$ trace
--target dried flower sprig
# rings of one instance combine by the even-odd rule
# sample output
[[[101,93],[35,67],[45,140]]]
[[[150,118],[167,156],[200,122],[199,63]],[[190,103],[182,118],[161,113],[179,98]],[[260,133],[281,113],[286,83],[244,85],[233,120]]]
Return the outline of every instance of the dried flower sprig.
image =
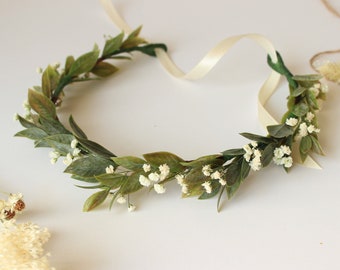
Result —
[[[292,149],[293,142],[299,144],[300,155],[303,161],[311,151],[322,155],[322,151],[318,138],[319,129],[316,114],[319,110],[319,101],[325,99],[327,87],[320,82],[321,77],[317,75],[293,76],[291,72],[286,68],[280,55],[274,64],[268,56],[268,63],[271,68],[285,76],[289,84],[288,111],[283,117],[281,124],[268,126],[266,136],[249,133],[240,134],[251,141],[242,147],[234,149],[230,149],[217,154],[200,157],[194,160],[186,161],[174,154],[167,152],[159,152],[144,154],[143,158],[131,156],[118,157],[110,151],[97,143],[89,139],[70,115],[69,121],[72,131],[67,130],[57,117],[56,107],[60,106],[64,93],[65,87],[72,83],[96,79],[113,74],[118,69],[106,60],[122,59],[126,52],[139,51],[153,57],[155,48],[167,49],[165,45],[159,44],[148,44],[138,36],[139,28],[125,39],[123,34],[107,40],[100,57],[97,45],[94,50],[75,59],[71,56],[68,57],[63,70],[55,66],[49,66],[42,71],[42,85],[29,90],[25,117],[18,116],[17,118],[25,129],[15,135],[35,140],[35,147],[48,147],[54,149],[51,153],[51,162],[55,163],[61,156],[66,166],[65,172],[71,174],[74,179],[90,184],[82,187],[101,190],[88,197],[82,210],[89,211],[101,204],[109,197],[111,201],[110,206],[115,202],[126,204],[130,212],[136,208],[130,201],[130,195],[144,188],[152,189],[159,194],[165,193],[167,182],[176,181],[180,186],[183,197],[195,196],[201,199],[207,199],[219,195],[218,206],[223,192],[227,193],[228,198],[232,197],[251,171],[257,171],[267,166],[272,162],[283,167],[287,171],[293,166]]]
[[[37,225],[30,222],[22,223],[17,223],[14,217],[23,211],[25,207],[22,194],[9,194],[7,200],[0,200],[0,219],[2,226],[0,224],[0,269],[5,270],[21,269],[30,270],[55,270],[50,265],[48,258],[50,254],[45,252],[43,248],[44,244],[49,240],[50,234],[46,228],[41,228]]]

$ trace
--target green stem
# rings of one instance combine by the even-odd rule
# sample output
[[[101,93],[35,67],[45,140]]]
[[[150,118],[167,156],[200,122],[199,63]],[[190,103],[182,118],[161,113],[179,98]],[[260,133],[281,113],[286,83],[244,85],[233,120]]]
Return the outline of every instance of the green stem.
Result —
[[[286,77],[287,80],[290,86],[295,89],[295,88],[299,87],[298,86],[297,82],[293,79],[293,75],[288,69],[285,65],[281,56],[278,52],[276,52],[277,56],[277,61],[275,64],[272,60],[268,54],[267,61],[269,66],[274,70],[280,74]]]
[[[66,85],[70,84],[72,81],[72,77],[66,75],[66,76],[62,78],[59,82],[59,83],[54,91],[52,95],[52,101],[55,102],[58,98],[60,94]]]

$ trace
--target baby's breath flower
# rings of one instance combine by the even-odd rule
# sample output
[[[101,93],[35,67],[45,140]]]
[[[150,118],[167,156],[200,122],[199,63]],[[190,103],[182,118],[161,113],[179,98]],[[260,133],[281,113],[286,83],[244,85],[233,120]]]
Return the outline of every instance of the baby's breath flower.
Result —
[[[222,179],[219,179],[219,183],[223,186],[225,186],[227,184],[226,180]]]
[[[160,175],[156,172],[152,172],[154,173],[150,173],[148,176],[149,180],[153,181],[151,182],[156,182],[160,180]]]
[[[249,163],[250,166],[252,170],[256,171],[260,170],[262,166],[260,156],[255,156]]]
[[[282,165],[287,168],[289,168],[292,166],[293,162],[293,160],[291,156],[290,157],[291,151],[291,150],[289,146],[285,145],[281,145],[280,147],[274,149],[274,153],[273,162],[277,165]]]
[[[284,167],[288,168],[292,167],[293,163],[293,160],[291,156],[287,156],[289,157],[284,157],[282,160],[282,162],[284,166]]]
[[[165,189],[164,185],[160,184],[155,184],[154,187],[154,191],[155,189],[156,193],[161,194],[165,193],[166,189]]]
[[[212,172],[211,165],[204,165],[202,169],[202,173],[206,176],[210,176],[210,175]]]
[[[143,164],[143,168],[144,172],[147,172],[151,171],[151,165],[149,164]]]
[[[151,185],[151,181],[145,176],[144,175],[140,175],[139,178],[139,182],[142,186],[149,187]]]
[[[113,165],[109,165],[109,166],[105,168],[105,172],[108,174],[113,174],[114,173],[114,169]]]
[[[220,172],[218,171],[216,171],[210,175],[211,178],[215,180],[217,180],[221,179],[222,176]]]
[[[327,93],[329,90],[329,88],[327,84],[321,84],[321,92],[323,93]]]
[[[59,156],[60,158],[60,153],[56,151],[51,151],[49,154],[51,164],[55,164],[58,160]]]
[[[36,70],[37,75],[38,74],[42,74],[43,70],[41,67],[37,67]]]
[[[188,188],[187,184],[182,184],[181,187],[181,192],[184,194],[188,194],[189,190],[188,192]]]
[[[309,88],[309,91],[316,97],[319,95],[320,91],[320,90],[314,87],[310,87],[312,88]]]
[[[178,184],[181,185],[185,184],[184,183],[184,175],[180,174],[179,174],[175,176],[175,180],[176,179]]]
[[[251,141],[250,143],[253,148],[256,148],[258,145],[259,144],[255,141]]]
[[[64,159],[63,158],[63,163],[67,166],[69,166],[73,161],[73,157],[71,153],[68,153]]]
[[[136,206],[130,203],[129,202],[128,211],[131,212],[132,212],[136,210]]]
[[[204,188],[206,192],[206,193],[210,194],[212,191],[211,182],[209,181],[204,181],[206,182],[202,183],[202,185]]]
[[[293,127],[297,125],[298,121],[298,119],[293,117],[289,118],[285,121],[285,123],[286,125],[291,126]]]
[[[120,195],[117,199],[117,203],[122,204],[126,203],[126,198],[125,197]]]
[[[81,149],[77,148],[74,148],[73,152],[72,153],[73,157],[79,157],[80,152],[81,154]]]
[[[306,115],[305,119],[309,122],[311,122],[313,120],[315,116],[312,112],[308,112]]]
[[[76,148],[78,144],[78,140],[77,139],[73,139],[71,142],[71,148],[75,149]]]
[[[300,124],[299,127],[299,131],[298,136],[302,138],[308,135],[307,124],[304,122]]]
[[[160,180],[163,180],[168,176],[170,172],[170,167],[166,164],[161,165],[159,166],[160,174]]]
[[[312,132],[319,133],[320,131],[321,130],[317,128],[313,125],[309,125],[307,129],[308,133],[314,133]]]

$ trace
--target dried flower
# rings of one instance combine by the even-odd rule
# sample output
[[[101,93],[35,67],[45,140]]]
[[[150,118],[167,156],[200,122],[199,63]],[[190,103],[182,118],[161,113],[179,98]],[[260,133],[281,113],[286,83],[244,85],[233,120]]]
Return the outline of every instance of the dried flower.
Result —
[[[139,182],[142,186],[149,187],[151,185],[151,181],[145,176],[144,175],[140,175],[139,178]]]
[[[165,193],[166,189],[165,189],[164,185],[160,184],[155,184],[154,187],[154,191],[155,189],[156,193],[161,194]]]
[[[289,118],[288,118],[285,123],[286,125],[291,126],[293,127],[297,125],[298,121],[298,119],[293,117]]]
[[[211,165],[204,165],[202,169],[202,173],[206,176],[210,176],[210,175],[213,170],[211,169]]]
[[[206,193],[210,194],[212,191],[211,182],[209,181],[204,181],[206,182],[202,183],[202,185],[204,188],[206,192]]]
[[[144,172],[147,172],[151,171],[151,165],[149,164],[143,164],[143,168]]]
[[[109,166],[105,168],[106,173],[109,174],[113,174],[114,173],[114,169],[113,165],[109,165]]]

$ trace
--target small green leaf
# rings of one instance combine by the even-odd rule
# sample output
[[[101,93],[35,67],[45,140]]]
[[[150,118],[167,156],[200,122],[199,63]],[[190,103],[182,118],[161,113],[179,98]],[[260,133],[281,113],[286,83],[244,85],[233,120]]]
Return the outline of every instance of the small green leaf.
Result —
[[[66,59],[65,64],[65,68],[64,66],[65,72],[65,74],[68,74],[70,70],[71,67],[75,61],[74,57],[72,56],[68,56]]]
[[[42,117],[50,119],[50,118],[55,119],[56,117],[56,111],[55,106],[51,100],[43,94],[34,90],[30,89],[29,88],[28,95],[28,101],[33,110],[38,113]]]
[[[77,137],[77,139],[81,144],[84,147],[89,151],[93,153],[104,157],[109,158],[115,157],[115,155],[111,152],[102,146],[97,143],[87,139],[83,138]]]
[[[51,98],[52,94],[52,93],[56,88],[58,84],[59,80],[59,75],[55,68],[49,65],[44,71],[42,75],[42,88],[43,94],[49,98]]]
[[[319,109],[319,105],[318,104],[317,99],[314,93],[310,91],[308,91],[307,98],[307,100],[309,104],[312,109],[317,110]]]
[[[142,26],[140,26],[130,34],[129,35],[126,40],[122,43],[121,48],[124,49],[135,47],[141,44],[145,43],[147,42],[143,39],[138,37],[142,28]]]
[[[267,144],[272,142],[274,140],[272,139],[267,137],[254,134],[250,133],[240,133],[240,135],[248,139],[253,141],[265,143]]]
[[[306,115],[309,110],[309,108],[307,104],[303,102],[301,102],[299,103],[294,106],[292,111],[296,116],[301,117],[305,115]]]
[[[122,185],[120,189],[119,188],[119,193],[123,195],[130,194],[139,190],[143,188],[144,187],[140,184],[139,179],[140,173],[136,172],[136,173],[131,174],[125,181]]]
[[[223,160],[220,160],[221,155],[217,154],[213,155],[211,155],[200,157],[198,159],[190,161],[181,162],[180,164],[186,167],[201,167],[208,164],[216,165],[220,164],[221,166],[223,162]]]
[[[167,46],[164,44],[148,44],[146,45],[133,48],[135,49],[133,50],[138,51],[147,55],[155,57],[156,55],[155,49],[161,49],[165,51],[167,51]]]
[[[312,141],[312,148],[313,152],[314,152],[320,155],[324,155],[324,153],[320,144],[316,136],[315,138],[313,135],[310,135],[310,137]]]
[[[243,181],[248,175],[250,171],[250,166],[248,162],[244,159],[242,159],[242,162],[240,172],[240,181]]]
[[[137,157],[131,156],[124,156],[122,157],[115,157],[111,158],[115,163],[129,170],[131,170],[133,171],[142,169],[143,165],[147,162],[142,159]]]
[[[236,157],[228,167],[227,171],[225,175],[228,186],[232,186],[233,185],[241,179],[241,169],[242,165],[243,157],[238,157],[237,159]]]
[[[69,118],[69,123],[71,128],[74,133],[78,138],[87,139],[87,136],[86,135],[78,125],[75,121],[72,115]]]
[[[23,127],[28,128],[32,128],[37,126],[33,123],[27,120],[19,115],[18,116],[18,120]]]
[[[242,148],[238,148],[236,149],[230,149],[222,152],[223,156],[228,158],[226,159],[228,159],[232,158],[236,156],[243,156],[245,154],[245,150]]]
[[[309,88],[310,87],[311,87],[321,79],[322,79],[322,76],[319,74],[310,74],[308,75],[299,75],[293,76],[294,81],[297,81],[301,86]]]
[[[62,155],[66,156],[68,153],[72,153],[73,149],[71,146],[71,143],[74,138],[74,136],[70,134],[56,134],[44,138],[44,141],[47,142],[50,147],[54,149]]]
[[[152,153],[144,154],[143,156],[147,162],[153,166],[157,167],[161,165],[166,164],[170,167],[170,171],[173,172],[177,172],[183,170],[183,166],[181,164],[184,160],[174,154],[167,152],[156,152]]]
[[[41,129],[34,127],[31,128],[28,128],[19,132],[15,134],[15,136],[20,137],[25,137],[34,140],[40,140],[49,135],[44,131]]]
[[[109,76],[118,71],[118,68],[114,66],[113,65],[106,62],[99,62],[92,68],[91,73],[92,73],[100,77],[105,77]]]
[[[71,76],[77,76],[84,73],[88,72],[92,71],[91,70],[95,65],[97,61],[99,54],[99,50],[94,50],[92,51],[82,55],[74,61],[70,68],[68,75]]]
[[[284,124],[278,124],[280,125],[275,125],[267,126],[267,130],[269,134],[269,135],[275,138],[282,138],[287,137],[293,134],[294,133],[294,129],[291,127]]]
[[[83,211],[86,212],[90,211],[95,208],[97,207],[104,202],[108,195],[110,190],[108,189],[93,193],[85,202],[83,207]]]
[[[241,184],[241,180],[239,178],[238,181],[237,181],[233,184],[231,186],[227,186],[226,188],[228,199],[231,199],[239,188]]]
[[[116,173],[111,174],[111,173],[109,174],[105,174],[99,175],[95,177],[98,181],[99,182],[104,185],[111,188],[112,189],[116,189],[118,188],[127,180],[128,176]]]
[[[105,58],[112,54],[116,51],[120,49],[124,37],[124,33],[121,33],[115,37],[106,41],[103,51],[102,56],[103,57]]]
[[[106,166],[107,167],[111,165],[114,166],[116,165],[113,162],[108,159],[103,158],[98,156],[90,155],[88,156],[83,156],[75,160],[66,168],[64,172],[83,177],[92,177],[96,175],[100,175],[105,173]]]
[[[311,137],[312,136],[306,136],[301,139],[299,147],[300,154],[302,161],[305,161],[306,158],[308,153],[311,149],[313,145],[313,143]]]
[[[261,159],[261,163],[263,167],[264,167],[268,166],[271,162],[273,158],[275,147],[276,149],[276,145],[273,143],[269,144],[264,148],[264,149],[262,153]]]
[[[58,134],[71,134],[58,120],[54,119],[50,119],[42,117],[39,118],[40,125],[39,127],[45,131],[47,133],[51,135]]]
[[[307,89],[307,88],[300,86],[298,87],[294,89],[293,89],[291,94],[293,97],[297,97],[304,93]]]

